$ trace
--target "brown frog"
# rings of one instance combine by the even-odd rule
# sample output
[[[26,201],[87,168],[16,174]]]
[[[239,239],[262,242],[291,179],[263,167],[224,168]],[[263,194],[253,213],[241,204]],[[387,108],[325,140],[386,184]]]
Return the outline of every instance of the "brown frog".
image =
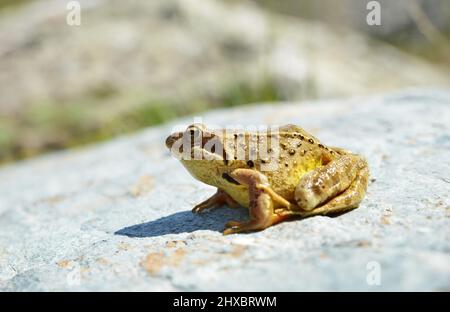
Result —
[[[224,234],[261,230],[294,216],[305,217],[316,215],[334,215],[356,208],[363,199],[367,188],[369,173],[367,162],[360,156],[340,148],[326,146],[317,139],[298,126],[292,125],[283,126],[275,131],[256,132],[225,129],[211,130],[201,124],[192,124],[183,132],[172,133],[166,140],[166,146],[177,156],[193,177],[207,184],[217,187],[217,193],[192,209],[196,213],[225,204],[231,207],[243,206],[249,208],[250,220],[246,222],[229,221],[225,226]]]

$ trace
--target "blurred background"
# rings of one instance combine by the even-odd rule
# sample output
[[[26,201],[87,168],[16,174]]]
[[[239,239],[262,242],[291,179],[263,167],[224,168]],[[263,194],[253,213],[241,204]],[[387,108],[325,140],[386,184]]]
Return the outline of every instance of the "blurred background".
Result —
[[[357,96],[406,88],[450,87],[450,2],[446,0],[379,0],[381,11],[381,25],[368,25],[366,19],[370,11],[366,7],[368,0],[288,0],[284,1],[256,0],[157,0],[147,1],[97,0],[79,1],[81,9],[81,26],[72,26],[67,24],[67,0],[0,0],[0,164],[18,160],[46,152],[68,148],[102,140],[164,122],[183,115],[196,113],[218,107],[227,107],[254,103]]]

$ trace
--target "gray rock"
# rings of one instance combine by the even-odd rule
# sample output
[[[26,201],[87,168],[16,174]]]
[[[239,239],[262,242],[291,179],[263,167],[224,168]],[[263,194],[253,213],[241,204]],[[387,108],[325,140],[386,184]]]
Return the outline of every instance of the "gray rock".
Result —
[[[367,195],[360,208],[335,218],[319,217],[286,222],[257,233],[223,236],[220,231],[227,220],[248,218],[246,210],[222,208],[202,215],[191,215],[190,208],[213,193],[214,189],[191,178],[184,169],[165,149],[164,140],[174,125],[192,123],[190,118],[90,147],[58,153],[4,167],[0,171],[0,291],[34,290],[43,291],[68,290],[218,290],[450,290],[449,220],[450,202],[450,92],[436,90],[412,91],[366,98],[300,103],[277,103],[210,112],[203,116],[203,122],[210,124],[275,124],[296,123],[311,131],[327,144],[344,147],[364,155],[370,164],[372,181],[369,186]],[[368,282],[380,272],[380,284],[375,286]]]

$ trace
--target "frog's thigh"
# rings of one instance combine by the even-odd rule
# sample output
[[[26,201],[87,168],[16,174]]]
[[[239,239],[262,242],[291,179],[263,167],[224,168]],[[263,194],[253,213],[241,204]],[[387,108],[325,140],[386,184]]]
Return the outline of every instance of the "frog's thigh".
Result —
[[[303,217],[306,217],[316,215],[323,215],[341,213],[356,208],[362,200],[365,194],[367,187],[368,182],[369,172],[367,165],[358,172],[358,173],[355,179],[351,184],[345,191],[324,204],[312,210],[302,214]]]
[[[356,206],[363,198],[367,184],[368,176],[368,170],[366,161],[357,155],[348,154],[332,161],[326,165],[311,172],[302,177],[295,190],[295,198],[299,207],[305,211],[309,211],[336,197],[343,197],[348,206]],[[346,189],[357,191],[352,193],[349,198]]]
[[[224,234],[229,234],[248,231],[261,230],[266,228],[285,219],[285,216],[280,216],[274,213],[274,205],[271,196],[260,186],[270,187],[267,178],[261,173],[257,171],[249,169],[237,169],[230,174],[235,180],[242,184],[248,185],[250,203],[249,207],[250,221],[241,223],[240,222],[232,221],[228,222],[225,227]]]

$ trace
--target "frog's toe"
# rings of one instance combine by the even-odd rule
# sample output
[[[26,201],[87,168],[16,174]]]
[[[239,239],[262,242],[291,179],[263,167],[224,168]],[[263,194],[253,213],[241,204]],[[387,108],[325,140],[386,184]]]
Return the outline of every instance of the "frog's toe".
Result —
[[[200,213],[207,209],[212,208],[210,205],[206,205],[201,203],[202,204],[199,204],[194,207],[193,206],[192,212],[195,213]]]
[[[247,226],[247,224],[241,224],[233,226],[224,229],[223,234],[226,235],[240,233],[251,232],[259,230],[261,230],[264,228],[259,228],[251,226]]]
[[[196,205],[192,210],[193,213],[200,213],[205,210],[210,209],[221,207],[222,205],[226,204],[231,207],[234,207],[239,206],[237,202],[229,195],[223,191],[222,190],[218,190],[215,194],[206,200]]]
[[[237,226],[241,225],[241,223],[237,221],[230,221],[225,224],[225,228],[239,227]]]
[[[226,235],[240,233],[250,231],[245,227],[243,227],[241,223],[236,222],[232,221],[233,223],[234,224],[227,227],[227,225],[231,222],[228,222],[225,226],[225,230],[224,228],[223,234]]]
[[[227,235],[239,233],[240,231],[234,228],[228,228],[223,231],[223,235]]]
[[[223,232],[224,235],[234,234],[237,233],[246,232],[253,229],[248,227],[248,223],[244,223],[236,221],[230,221],[225,224],[225,228]]]
[[[251,222],[243,222],[243,223],[235,221],[230,221],[226,223],[224,232],[222,233],[225,235],[239,233],[246,232],[250,232],[264,229],[266,226],[261,225],[259,222],[249,221]]]

